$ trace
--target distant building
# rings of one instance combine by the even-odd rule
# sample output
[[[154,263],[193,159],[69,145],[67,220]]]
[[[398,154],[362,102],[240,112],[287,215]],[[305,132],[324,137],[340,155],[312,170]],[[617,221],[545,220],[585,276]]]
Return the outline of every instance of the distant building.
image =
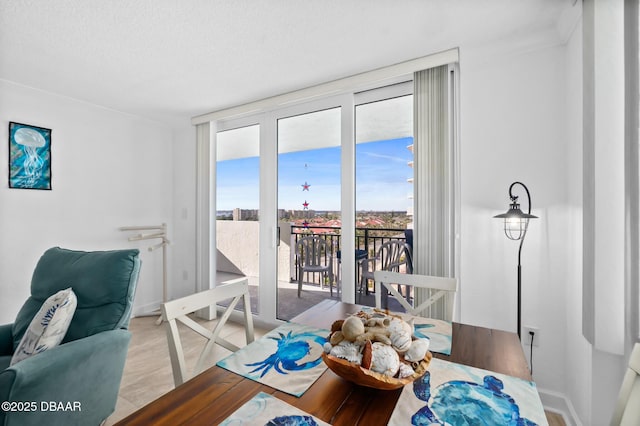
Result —
[[[235,208],[233,211],[233,221],[239,221],[258,220],[259,216],[259,210],[255,209],[245,209]]]
[[[312,218],[316,216],[316,211],[308,209],[306,210],[292,210],[278,209],[278,216],[280,220],[292,220],[301,218],[306,219]]]
[[[412,203],[408,206],[407,213],[408,218],[409,216],[409,221],[406,226],[407,229],[413,229],[413,187],[414,177],[413,179],[414,172],[413,168],[414,164],[413,160],[408,162],[408,166],[412,169],[411,172],[411,177],[407,179],[407,182],[411,184],[411,191],[408,196]],[[414,149],[413,151],[414,146],[413,143],[409,145],[408,144],[407,148],[413,155]]]

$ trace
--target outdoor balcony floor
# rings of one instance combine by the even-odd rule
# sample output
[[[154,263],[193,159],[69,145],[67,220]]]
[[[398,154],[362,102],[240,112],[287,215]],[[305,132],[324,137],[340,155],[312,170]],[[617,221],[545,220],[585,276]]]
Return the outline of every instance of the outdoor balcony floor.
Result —
[[[284,281],[278,281],[278,305],[277,318],[283,320],[289,320],[299,314],[326,299],[331,299],[329,289],[326,285],[322,290],[317,283],[303,283],[301,294],[299,298],[297,296],[297,283],[293,283]],[[258,277],[248,277],[251,297],[251,309],[254,314],[258,312]],[[372,292],[367,295],[356,295],[356,303],[369,306],[375,306],[375,296]],[[242,275],[218,271],[217,274],[217,282],[220,283],[229,280],[242,277]],[[399,304],[391,295],[389,298],[389,308],[393,311],[398,311],[402,310]],[[340,296],[334,286],[333,293],[333,299],[339,300]]]

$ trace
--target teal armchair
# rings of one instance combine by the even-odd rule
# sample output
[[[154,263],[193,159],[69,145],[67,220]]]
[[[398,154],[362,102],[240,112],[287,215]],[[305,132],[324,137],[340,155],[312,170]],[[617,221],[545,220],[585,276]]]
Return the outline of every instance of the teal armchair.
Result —
[[[55,247],[46,251],[37,263],[31,282],[31,294],[19,312],[14,323],[0,326],[0,403],[5,403],[0,411],[0,426],[53,425],[99,425],[114,411],[131,335],[128,328],[140,266],[138,249],[91,252],[75,251]],[[34,316],[46,299],[57,292],[71,286],[77,298],[77,308],[62,343],[58,346],[9,366],[12,355]]]

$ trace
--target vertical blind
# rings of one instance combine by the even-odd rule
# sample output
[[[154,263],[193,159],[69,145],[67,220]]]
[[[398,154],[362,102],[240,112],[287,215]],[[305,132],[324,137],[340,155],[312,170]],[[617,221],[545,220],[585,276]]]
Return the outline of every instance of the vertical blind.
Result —
[[[414,198],[415,217],[414,224],[414,270],[415,274],[449,277],[454,277],[455,212],[454,169],[454,138],[452,114],[453,101],[451,88],[452,70],[448,64],[414,73],[414,167],[415,171]],[[450,301],[441,299],[428,310],[423,314],[433,318],[446,318],[446,306],[454,306]],[[415,300],[416,305],[430,297],[430,290],[416,289]]]

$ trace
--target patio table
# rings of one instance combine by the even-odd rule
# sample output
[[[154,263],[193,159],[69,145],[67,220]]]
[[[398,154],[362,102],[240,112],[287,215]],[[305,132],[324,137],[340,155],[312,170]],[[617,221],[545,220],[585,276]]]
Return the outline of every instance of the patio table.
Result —
[[[360,249],[356,249],[354,254],[356,263],[356,282],[359,282],[360,278],[360,272],[361,274],[359,263],[362,260],[368,258],[368,254],[367,250]],[[336,278],[338,282],[341,282],[341,250],[336,251],[336,256],[338,263]],[[355,295],[357,298],[357,286],[356,284]],[[339,288],[342,286],[338,286]]]

